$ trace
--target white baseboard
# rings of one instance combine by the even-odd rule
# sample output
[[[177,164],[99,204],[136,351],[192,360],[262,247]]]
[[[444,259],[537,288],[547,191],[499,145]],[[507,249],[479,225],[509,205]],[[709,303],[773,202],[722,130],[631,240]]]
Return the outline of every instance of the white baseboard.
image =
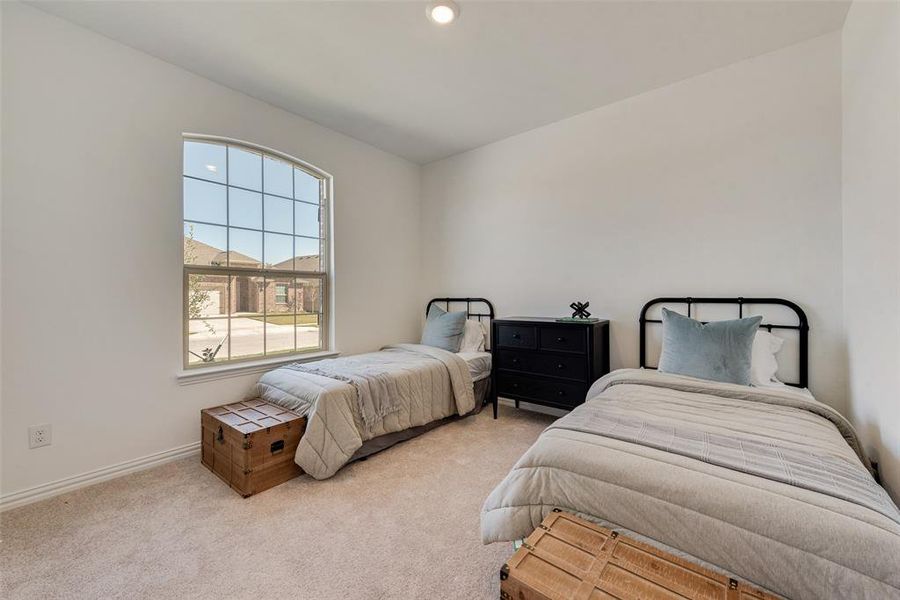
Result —
[[[553,416],[560,417],[566,415],[569,411],[529,403],[522,401],[519,407],[521,409]],[[508,406],[515,407],[515,401],[504,398],[499,398],[499,403]]]
[[[41,500],[131,473],[153,467],[198,453],[200,449],[200,441],[178,447],[81,474],[62,479],[0,496],[0,512]]]

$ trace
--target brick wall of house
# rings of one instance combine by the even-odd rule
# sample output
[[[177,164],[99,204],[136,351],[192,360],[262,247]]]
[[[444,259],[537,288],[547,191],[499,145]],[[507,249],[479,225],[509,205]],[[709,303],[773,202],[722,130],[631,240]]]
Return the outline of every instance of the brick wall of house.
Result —
[[[216,314],[223,315],[230,313],[262,313],[265,304],[267,314],[282,314],[294,312],[295,302],[299,312],[304,313],[317,312],[320,308],[319,289],[301,286],[296,290],[290,280],[280,281],[271,279],[263,289],[261,277],[235,277],[229,306],[229,296],[227,286],[227,278],[223,276],[201,276],[196,287],[199,291],[210,292],[212,297],[218,295],[218,308],[208,307],[204,314],[212,316]],[[286,298],[278,298],[278,284],[287,284]]]

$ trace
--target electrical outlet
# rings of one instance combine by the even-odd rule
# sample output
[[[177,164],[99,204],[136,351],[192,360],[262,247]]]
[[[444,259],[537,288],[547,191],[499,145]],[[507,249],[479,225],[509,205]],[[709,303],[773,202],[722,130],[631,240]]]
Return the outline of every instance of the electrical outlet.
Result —
[[[29,448],[36,448],[50,445],[52,440],[52,430],[50,424],[44,424],[29,427],[28,431],[29,435]]]

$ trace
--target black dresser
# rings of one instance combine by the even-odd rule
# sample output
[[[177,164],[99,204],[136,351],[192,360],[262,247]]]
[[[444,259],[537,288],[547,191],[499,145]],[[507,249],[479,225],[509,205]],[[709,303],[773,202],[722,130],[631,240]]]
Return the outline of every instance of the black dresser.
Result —
[[[603,320],[593,323],[558,322],[552,318],[528,317],[512,317],[492,320],[493,389],[496,395],[514,400],[517,407],[520,401],[567,410],[583,403],[589,386],[597,379],[609,372],[609,321]]]

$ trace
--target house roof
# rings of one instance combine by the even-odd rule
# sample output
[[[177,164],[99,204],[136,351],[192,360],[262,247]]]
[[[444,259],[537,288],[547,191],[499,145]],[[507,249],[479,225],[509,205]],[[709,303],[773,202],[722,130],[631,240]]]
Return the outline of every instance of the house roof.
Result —
[[[295,261],[293,266],[290,265],[292,259],[288,259],[284,261],[272,265],[271,268],[276,269],[303,271],[320,271],[320,255],[305,255],[303,256],[298,256],[293,259]]]
[[[189,264],[204,265],[224,266],[228,265],[227,259],[230,259],[230,264],[234,266],[254,266],[259,264],[259,261],[241,253],[234,251],[228,252],[187,236],[184,239],[186,258],[191,249],[193,253],[193,261]]]
[[[239,252],[234,251],[228,252],[195,239],[185,236],[184,241],[186,258],[189,253],[189,243],[194,258],[190,264],[199,265],[205,265],[224,266],[228,265],[227,259],[230,259],[230,266],[243,266],[254,267],[259,265],[260,261]],[[294,259],[288,259],[268,266],[269,268],[277,270],[320,271],[319,255],[298,256]],[[295,261],[293,265],[291,260]]]

